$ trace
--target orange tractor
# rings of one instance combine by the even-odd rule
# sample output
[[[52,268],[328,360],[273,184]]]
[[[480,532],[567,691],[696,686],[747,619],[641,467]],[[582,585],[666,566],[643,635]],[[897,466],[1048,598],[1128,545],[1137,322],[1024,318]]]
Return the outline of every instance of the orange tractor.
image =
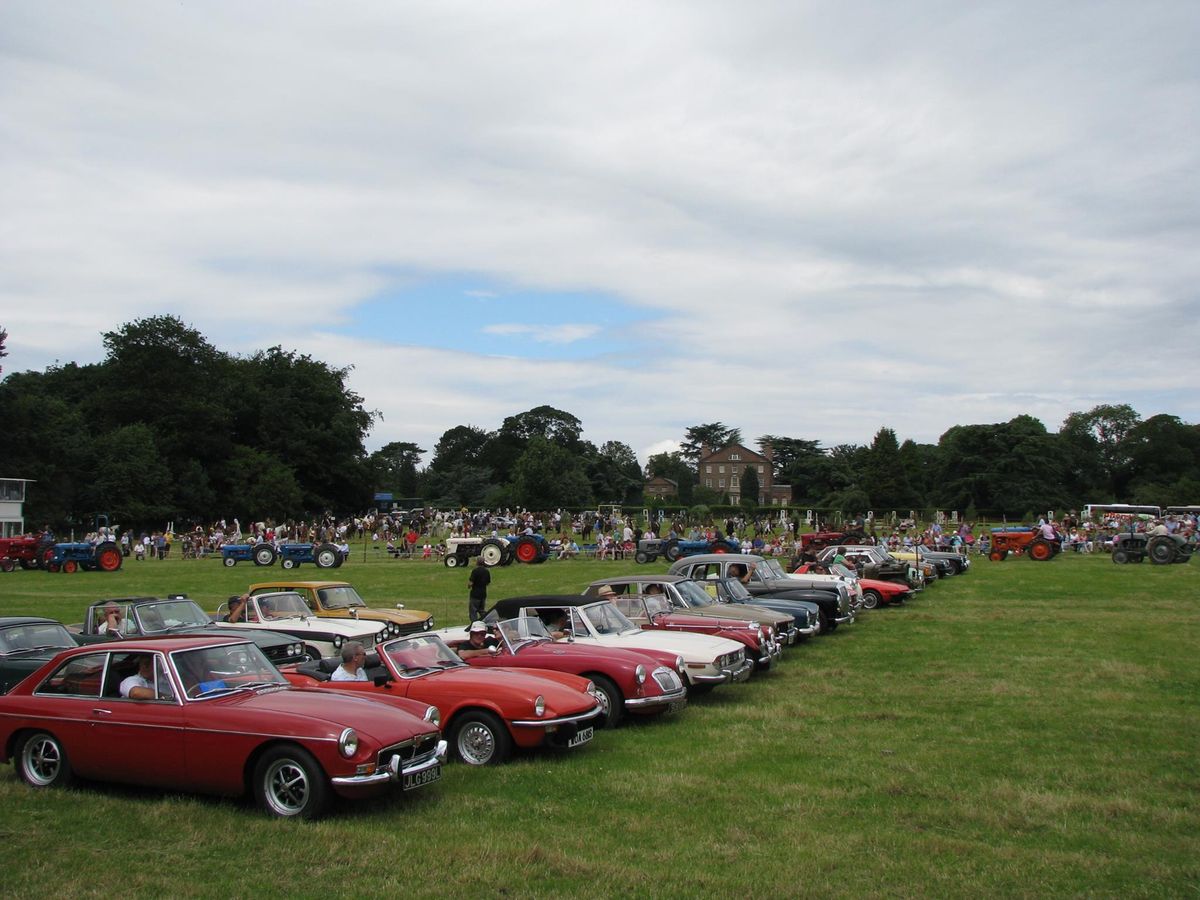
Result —
[[[992,529],[992,540],[989,558],[993,561],[1004,561],[1009,553],[1024,553],[1031,559],[1038,561],[1048,561],[1061,551],[1061,542],[1057,540],[1049,540],[1043,536],[1038,528],[1023,526],[1011,526]]]

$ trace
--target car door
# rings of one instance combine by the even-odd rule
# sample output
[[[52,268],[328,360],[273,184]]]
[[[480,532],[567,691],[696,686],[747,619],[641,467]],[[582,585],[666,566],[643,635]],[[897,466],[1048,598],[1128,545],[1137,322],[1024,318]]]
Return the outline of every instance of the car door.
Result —
[[[134,699],[120,696],[120,682],[136,672],[140,658],[147,655],[146,651],[124,652],[114,650],[109,654],[101,694],[92,704],[90,744],[92,752],[108,763],[103,777],[107,780],[162,786],[185,784],[184,721],[181,698],[168,672],[164,655],[159,652],[152,653],[154,699]]]

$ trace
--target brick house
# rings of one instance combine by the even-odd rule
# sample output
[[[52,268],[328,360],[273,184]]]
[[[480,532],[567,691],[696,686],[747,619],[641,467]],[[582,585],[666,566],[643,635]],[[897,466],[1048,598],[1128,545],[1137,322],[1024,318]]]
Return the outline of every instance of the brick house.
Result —
[[[678,497],[678,482],[660,475],[655,477],[645,481],[643,495],[645,499],[656,498]]]
[[[774,484],[772,461],[773,453],[769,445],[765,447],[765,456],[739,444],[732,444],[716,450],[703,446],[697,464],[698,484],[727,494],[734,505],[742,501],[740,486],[744,471],[748,466],[753,467],[759,482],[759,495],[755,499],[759,506],[790,504],[792,495],[791,486]]]

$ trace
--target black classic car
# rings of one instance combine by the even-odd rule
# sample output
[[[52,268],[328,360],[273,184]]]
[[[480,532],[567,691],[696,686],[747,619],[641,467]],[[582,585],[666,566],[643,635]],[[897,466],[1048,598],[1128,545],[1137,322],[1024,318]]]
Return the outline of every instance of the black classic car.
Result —
[[[0,694],[6,694],[11,688],[62,650],[77,646],[77,642],[65,626],[54,620],[38,617],[21,616],[0,618]]]
[[[134,637],[161,638],[176,638],[207,634],[231,637],[230,630],[219,625],[194,602],[183,595],[171,595],[165,599],[154,597],[115,598],[94,603],[89,608],[84,622],[78,626],[78,642],[84,644]],[[308,660],[303,641],[291,635],[261,630],[238,630],[235,637],[251,641],[258,646],[275,666]]]

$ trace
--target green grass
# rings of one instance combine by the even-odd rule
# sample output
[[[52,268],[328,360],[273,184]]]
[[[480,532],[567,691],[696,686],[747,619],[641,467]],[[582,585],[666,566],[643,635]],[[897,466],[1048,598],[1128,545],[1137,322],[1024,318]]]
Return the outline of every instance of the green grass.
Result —
[[[271,821],[240,802],[98,785],[72,791],[35,792],[0,772],[0,880],[8,896],[338,894],[467,895],[680,895],[961,896],[1006,895],[1196,896],[1200,889],[1200,617],[1196,602],[1200,566],[1114,566],[1105,558],[1069,556],[1042,565],[1022,559],[976,563],[969,575],[935,584],[906,608],[872,611],[854,625],[787,652],[777,671],[699,699],[673,721],[641,723],[603,734],[577,754],[528,754],[501,768],[483,771],[450,764],[441,783],[413,795],[339,807],[332,818],[316,824]],[[208,609],[269,570],[200,561],[130,562],[120,574],[0,574],[0,614],[41,613],[75,623],[88,603],[103,596],[184,591]],[[353,581],[367,598],[429,609],[443,626],[466,620],[466,572],[420,561],[362,560],[361,555],[335,574]],[[634,562],[554,562],[493,570],[492,599],[524,592],[577,591],[593,578],[638,569]],[[294,574],[317,577],[307,565]]]

